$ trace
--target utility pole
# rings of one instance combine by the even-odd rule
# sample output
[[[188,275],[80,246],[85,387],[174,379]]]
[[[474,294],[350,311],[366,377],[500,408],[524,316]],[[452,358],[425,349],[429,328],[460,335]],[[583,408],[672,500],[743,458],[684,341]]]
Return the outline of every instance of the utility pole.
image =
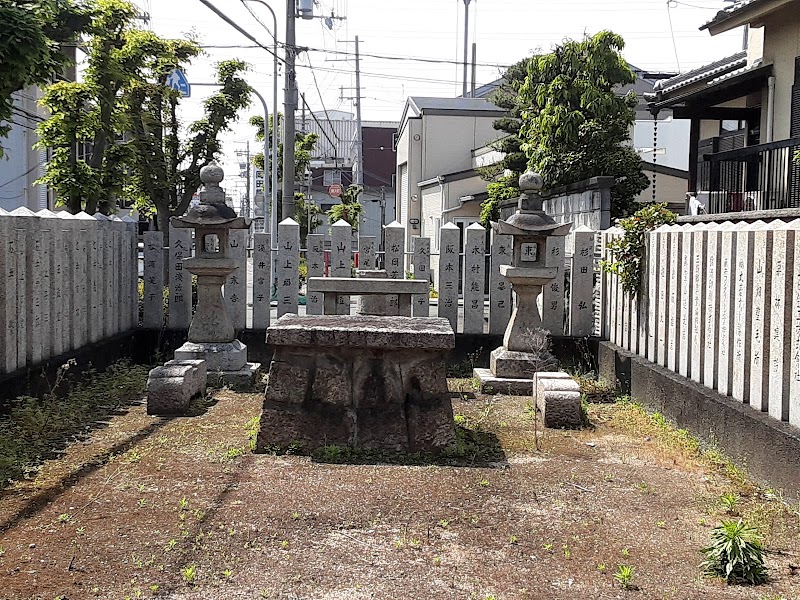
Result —
[[[467,81],[468,77],[468,40],[469,34],[468,30],[469,18],[469,5],[471,0],[464,0],[465,10],[464,40],[464,54],[463,77],[462,97],[467,97],[468,85]]]
[[[476,43],[473,41],[472,46],[471,84],[470,97],[475,98],[476,82]]]
[[[359,36],[355,35],[355,74],[356,96],[356,125],[357,129],[356,154],[357,171],[355,184],[359,185],[363,185],[363,144],[362,123],[361,100],[360,75]]]
[[[296,38],[295,34],[296,0],[286,0],[286,52],[284,110],[283,180],[282,185],[282,219],[293,218],[295,213],[294,193],[295,175],[295,114],[297,103],[296,70],[295,66],[296,56]]]
[[[300,94],[302,101],[302,106],[301,121],[302,133],[306,135],[306,104],[304,92]]]

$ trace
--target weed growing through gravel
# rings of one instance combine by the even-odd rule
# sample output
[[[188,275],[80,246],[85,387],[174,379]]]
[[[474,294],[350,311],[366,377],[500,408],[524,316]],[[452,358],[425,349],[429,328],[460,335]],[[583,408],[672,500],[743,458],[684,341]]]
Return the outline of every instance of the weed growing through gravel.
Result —
[[[753,585],[765,582],[767,578],[766,567],[764,563],[762,539],[757,530],[751,527],[739,518],[737,521],[723,520],[720,525],[712,530],[710,544],[701,551],[706,559],[701,565],[701,569],[707,574],[720,577],[729,583],[740,583]]]
[[[618,565],[616,572],[613,574],[613,578],[619,583],[621,588],[625,590],[630,590],[635,589],[633,582],[635,574],[635,567],[630,565]]]
[[[181,570],[181,574],[185,582],[189,585],[193,584],[195,582],[197,574],[197,569],[196,565],[192,564]]]

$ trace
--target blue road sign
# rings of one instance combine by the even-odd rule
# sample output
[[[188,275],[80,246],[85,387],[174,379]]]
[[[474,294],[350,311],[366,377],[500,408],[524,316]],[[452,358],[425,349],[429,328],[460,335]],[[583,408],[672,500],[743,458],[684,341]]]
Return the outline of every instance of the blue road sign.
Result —
[[[166,85],[171,88],[180,92],[182,97],[190,97],[191,93],[191,87],[183,71],[179,69],[173,69],[168,75],[166,81]]]

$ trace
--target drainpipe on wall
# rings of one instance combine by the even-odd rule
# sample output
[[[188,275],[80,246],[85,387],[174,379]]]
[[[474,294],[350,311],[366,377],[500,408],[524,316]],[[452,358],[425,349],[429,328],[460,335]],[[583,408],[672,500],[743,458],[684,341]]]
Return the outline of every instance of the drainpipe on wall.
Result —
[[[774,76],[770,76],[768,79],[768,84],[767,109],[766,122],[765,143],[773,142],[774,116],[775,84],[776,81]]]

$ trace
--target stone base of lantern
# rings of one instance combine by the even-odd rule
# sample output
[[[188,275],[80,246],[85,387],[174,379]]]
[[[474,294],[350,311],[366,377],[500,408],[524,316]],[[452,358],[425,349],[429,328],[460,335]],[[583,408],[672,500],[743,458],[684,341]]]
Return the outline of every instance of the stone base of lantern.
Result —
[[[197,359],[206,361],[208,377],[213,384],[220,382],[236,389],[245,388],[254,384],[256,373],[260,367],[260,363],[247,363],[247,346],[238,340],[234,340],[230,342],[187,342],[175,351],[175,360],[188,360]]]
[[[481,392],[486,393],[527,396],[531,395],[534,375],[539,372],[550,372],[558,370],[558,360],[548,352],[536,353],[509,350],[504,347],[499,347],[490,354],[490,369],[474,369],[474,376],[481,381]]]

